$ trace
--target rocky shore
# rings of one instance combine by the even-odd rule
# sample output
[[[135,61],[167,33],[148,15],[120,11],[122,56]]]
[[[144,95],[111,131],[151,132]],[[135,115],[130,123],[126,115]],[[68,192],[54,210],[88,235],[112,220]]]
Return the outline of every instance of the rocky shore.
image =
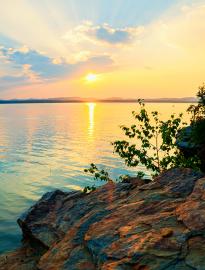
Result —
[[[185,270],[205,270],[205,177],[201,174],[188,169],[172,169],[162,174],[153,182],[147,183],[139,179],[131,179],[127,182],[115,184],[110,182],[87,195],[81,192],[72,192],[66,193],[59,190],[45,194],[35,205],[19,218],[18,223],[22,229],[24,240],[22,247],[15,251],[0,257],[0,270],[85,270],[101,269],[106,270]]]

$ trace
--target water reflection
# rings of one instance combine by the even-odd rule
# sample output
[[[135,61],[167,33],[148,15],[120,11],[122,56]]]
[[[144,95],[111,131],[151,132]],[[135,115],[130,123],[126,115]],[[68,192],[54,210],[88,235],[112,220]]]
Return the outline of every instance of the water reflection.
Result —
[[[126,174],[131,174],[135,175],[137,170],[146,171],[144,167],[136,168],[126,168],[123,162],[117,155],[113,155],[113,146],[109,143],[115,140],[124,138],[118,125],[125,124],[128,126],[133,124],[133,118],[131,112],[137,109],[136,104],[122,104],[86,103],[72,104],[36,104],[4,105],[0,106],[0,253],[15,248],[20,245],[21,233],[16,223],[16,219],[22,213],[46,192],[53,189],[78,190],[83,188],[87,185],[93,185],[93,180],[84,174],[84,170],[92,161],[110,172],[111,178],[116,179],[119,175]],[[156,110],[162,113],[163,120],[168,118],[173,112],[183,112],[187,109],[187,104],[176,104],[174,108],[172,104],[148,104],[147,106],[149,111]]]
[[[87,103],[88,108],[89,112],[89,121],[88,132],[88,136],[89,138],[93,138],[94,129],[95,121],[95,108],[96,104],[94,103]]]

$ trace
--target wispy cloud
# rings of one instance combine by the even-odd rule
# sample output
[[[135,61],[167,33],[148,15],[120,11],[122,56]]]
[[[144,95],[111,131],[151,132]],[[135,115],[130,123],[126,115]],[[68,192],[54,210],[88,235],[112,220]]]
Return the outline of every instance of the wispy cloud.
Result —
[[[22,48],[16,49],[7,48],[3,48],[2,51],[4,56],[11,62],[16,65],[20,68],[24,67],[24,65],[28,65],[30,66],[30,70],[34,72],[40,76],[42,78],[54,78],[56,77],[65,75],[67,73],[72,71],[72,65],[67,64],[63,62],[61,63],[55,63],[54,59],[51,58],[34,50],[26,49],[28,50],[22,50]]]
[[[27,76],[23,75],[18,75],[20,76],[1,76],[0,79],[0,91],[6,91],[13,87],[23,86],[24,85],[28,85],[29,81]]]
[[[111,27],[109,24],[105,23],[101,25],[94,25],[92,22],[88,21],[77,26],[73,29],[70,30],[62,37],[66,40],[77,43],[84,41],[89,41],[93,43],[99,42],[101,43],[103,42],[108,44],[109,45],[121,45],[130,43],[135,41],[136,37],[140,36],[140,34],[144,32],[144,27],[140,26],[133,27],[117,28]]]

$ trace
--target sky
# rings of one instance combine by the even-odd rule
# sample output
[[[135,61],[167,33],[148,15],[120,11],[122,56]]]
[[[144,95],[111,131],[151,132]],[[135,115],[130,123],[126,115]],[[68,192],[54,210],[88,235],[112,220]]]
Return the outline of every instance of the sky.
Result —
[[[0,99],[23,98],[85,97],[106,98],[117,97],[128,98],[190,97],[195,96],[197,89],[205,80],[205,0],[89,0],[0,0]]]

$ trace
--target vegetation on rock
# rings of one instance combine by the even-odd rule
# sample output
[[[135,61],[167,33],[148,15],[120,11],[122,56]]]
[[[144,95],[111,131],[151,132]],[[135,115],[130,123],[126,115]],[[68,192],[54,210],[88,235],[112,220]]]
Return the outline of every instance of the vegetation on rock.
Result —
[[[201,85],[203,86],[200,86],[197,94],[198,100],[198,104],[194,105],[190,105],[187,112],[191,113],[191,122],[190,126],[186,127],[182,131],[179,135],[177,143],[181,151],[186,157],[190,157],[197,156],[200,161],[200,170],[204,172],[205,172],[205,158],[204,160],[205,152],[205,84]]]
[[[198,100],[198,104],[196,105],[190,105],[188,109],[188,112],[191,113],[192,117],[191,118],[191,126],[192,130],[191,135],[191,143],[193,143],[196,145],[201,146],[205,145],[205,84],[201,85],[203,86],[200,86],[197,94]]]
[[[196,105],[190,105],[187,111],[190,113],[191,113],[192,117],[191,119],[192,123],[196,122],[197,121],[205,118],[205,83],[203,83],[201,87],[200,85],[199,88],[196,97],[197,95],[198,100],[198,104]]]

